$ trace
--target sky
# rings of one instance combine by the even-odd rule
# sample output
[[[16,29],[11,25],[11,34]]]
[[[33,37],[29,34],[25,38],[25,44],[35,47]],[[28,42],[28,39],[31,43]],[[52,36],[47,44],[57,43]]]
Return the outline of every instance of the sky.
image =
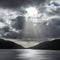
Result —
[[[38,40],[36,41],[41,40],[45,41],[44,38],[46,39],[47,38],[60,38],[60,0],[0,0],[0,38],[16,39],[31,40]]]

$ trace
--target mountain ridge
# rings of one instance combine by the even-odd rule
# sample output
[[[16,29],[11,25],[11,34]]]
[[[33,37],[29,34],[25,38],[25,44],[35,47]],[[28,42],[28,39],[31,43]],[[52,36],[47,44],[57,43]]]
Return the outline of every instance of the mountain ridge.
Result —
[[[60,50],[60,39],[54,39],[56,40],[48,41],[44,42],[32,47],[29,48],[31,49],[36,49],[49,50]]]
[[[0,39],[0,49],[23,49],[25,47],[22,47],[22,46],[15,43],[14,42],[2,39]]]

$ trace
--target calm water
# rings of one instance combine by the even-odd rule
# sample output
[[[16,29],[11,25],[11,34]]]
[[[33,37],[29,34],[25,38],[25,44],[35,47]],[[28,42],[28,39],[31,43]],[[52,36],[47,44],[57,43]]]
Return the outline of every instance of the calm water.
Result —
[[[26,49],[19,49],[15,50],[0,50],[0,60],[60,60],[60,51],[48,50],[38,50]]]

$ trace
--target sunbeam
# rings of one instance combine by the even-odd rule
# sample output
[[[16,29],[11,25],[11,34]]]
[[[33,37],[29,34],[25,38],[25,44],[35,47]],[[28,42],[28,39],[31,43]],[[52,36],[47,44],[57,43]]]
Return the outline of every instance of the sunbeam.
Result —
[[[27,13],[25,14],[25,20],[27,21],[25,22],[25,26],[24,26],[24,36],[26,38],[29,40],[32,38],[32,39],[35,39],[38,38],[38,36],[40,34],[41,30],[39,30],[39,27],[38,24],[40,24],[41,22],[39,22],[40,21],[40,19],[37,8],[33,7],[26,8]],[[39,22],[39,23],[38,23]],[[40,31],[40,32],[39,31]],[[42,35],[42,34],[41,34]]]

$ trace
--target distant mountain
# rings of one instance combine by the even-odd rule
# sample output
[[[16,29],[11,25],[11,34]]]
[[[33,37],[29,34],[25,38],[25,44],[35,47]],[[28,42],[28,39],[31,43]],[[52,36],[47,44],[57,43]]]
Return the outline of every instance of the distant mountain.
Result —
[[[23,47],[22,46],[10,41],[7,41],[3,39],[0,39],[0,49],[23,49]]]
[[[52,41],[48,41],[44,42],[32,47],[29,48],[31,49],[37,49],[50,50],[60,50],[60,39],[56,39]]]

